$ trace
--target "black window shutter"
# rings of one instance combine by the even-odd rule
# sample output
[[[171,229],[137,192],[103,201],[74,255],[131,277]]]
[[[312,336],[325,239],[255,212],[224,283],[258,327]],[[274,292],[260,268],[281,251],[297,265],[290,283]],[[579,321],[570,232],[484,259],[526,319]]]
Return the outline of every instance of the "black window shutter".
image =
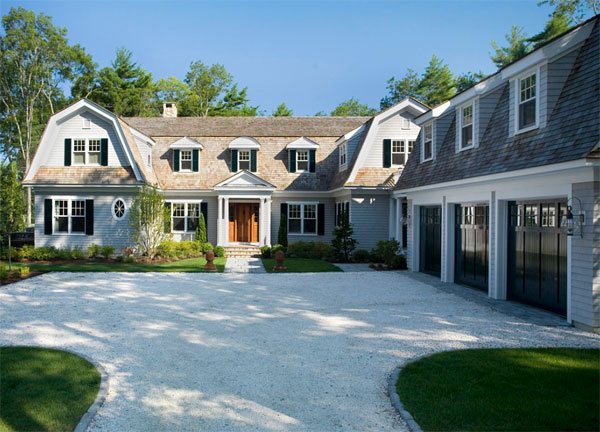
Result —
[[[286,203],[281,203],[280,210],[281,208],[281,216],[283,221],[287,224],[287,216],[288,204]]]
[[[345,207],[344,212],[344,216],[349,223],[350,218],[349,217],[350,203],[348,202],[346,202],[344,206]]]
[[[66,138],[64,141],[64,166],[71,166],[71,144],[72,140],[70,138]]]
[[[51,235],[53,229],[52,225],[53,219],[52,209],[53,211],[52,203],[52,199],[45,199],[44,202],[44,234],[47,235]]]
[[[207,232],[208,234],[208,205],[206,202],[202,202],[201,205],[201,213],[203,214],[206,226]]]
[[[94,235],[94,200],[90,199],[85,200],[85,235]]]
[[[383,168],[387,168],[391,167],[391,152],[392,148],[391,139],[384,139],[383,142]]]
[[[250,171],[252,172],[256,172],[257,170],[257,150],[251,150],[250,153]]]
[[[233,172],[237,172],[238,168],[238,150],[234,149],[232,149],[231,152],[231,171]]]
[[[167,210],[168,216],[164,221],[164,232],[166,233],[170,233],[171,231],[171,203],[169,202],[165,202],[165,207]]]
[[[293,150],[289,150],[289,162],[288,160],[289,168],[289,172],[291,173],[295,173],[296,171],[296,150],[291,149]]]
[[[325,204],[320,203],[319,205],[318,203],[318,211],[317,216],[318,230],[317,234],[320,235],[324,235],[325,231]]]
[[[100,144],[100,160],[101,166],[108,166],[108,139],[106,138],[102,138]]]
[[[316,171],[316,150],[309,150],[309,170],[312,174],[313,173]]]
[[[173,151],[173,171],[175,172],[179,172],[180,170],[180,150],[176,149],[174,150]]]
[[[198,172],[199,170],[199,150],[195,149],[193,150],[192,151],[192,171],[194,172]]]

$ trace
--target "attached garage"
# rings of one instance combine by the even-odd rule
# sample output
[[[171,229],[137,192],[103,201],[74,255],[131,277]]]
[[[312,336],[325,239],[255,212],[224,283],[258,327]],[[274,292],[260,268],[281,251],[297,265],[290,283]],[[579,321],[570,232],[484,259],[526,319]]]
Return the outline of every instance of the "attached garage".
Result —
[[[455,206],[456,211],[455,218],[455,262],[454,279],[456,283],[464,284],[476,288],[487,291],[488,287],[489,247],[489,207],[485,205],[478,205],[464,204]]]
[[[422,206],[420,210],[420,271],[440,277],[441,271],[441,206]]]
[[[555,200],[540,202],[509,202],[508,257],[508,299],[523,302],[561,314],[566,316],[567,304],[567,241],[565,232],[560,227],[561,216],[566,206],[566,201]]]

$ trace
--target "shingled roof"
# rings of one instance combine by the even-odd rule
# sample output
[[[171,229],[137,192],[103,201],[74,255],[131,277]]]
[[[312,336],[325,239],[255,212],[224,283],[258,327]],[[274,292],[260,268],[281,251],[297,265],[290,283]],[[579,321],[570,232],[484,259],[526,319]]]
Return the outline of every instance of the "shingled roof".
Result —
[[[498,173],[565,162],[589,157],[597,147],[600,137],[600,103],[598,97],[600,90],[599,21],[597,17],[591,34],[580,49],[574,64],[553,110],[549,113],[546,127],[509,137],[509,82],[503,85],[500,98],[482,138],[478,148],[456,153],[455,148],[455,121],[453,120],[440,146],[433,161],[420,163],[420,150],[421,140],[419,139],[396,186],[395,190],[400,190]]]
[[[129,125],[152,137],[192,136],[215,137],[236,137],[241,136],[264,137],[291,137],[295,136],[338,137],[359,126],[369,119],[369,117],[324,117],[185,117],[169,118],[127,117],[122,119]]]

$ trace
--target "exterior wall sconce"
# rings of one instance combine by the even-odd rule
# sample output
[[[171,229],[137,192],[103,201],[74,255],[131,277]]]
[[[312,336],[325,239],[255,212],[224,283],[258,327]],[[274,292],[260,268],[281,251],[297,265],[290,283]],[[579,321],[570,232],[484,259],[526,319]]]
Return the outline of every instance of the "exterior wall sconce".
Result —
[[[572,236],[576,233],[580,234],[581,238],[583,238],[583,227],[585,224],[585,213],[582,209],[582,204],[580,199],[576,197],[573,197],[567,201],[567,207],[562,216],[561,227],[566,229],[567,236]],[[574,211],[573,206],[573,200],[577,200],[578,205],[578,209]],[[571,205],[568,205],[570,201]]]

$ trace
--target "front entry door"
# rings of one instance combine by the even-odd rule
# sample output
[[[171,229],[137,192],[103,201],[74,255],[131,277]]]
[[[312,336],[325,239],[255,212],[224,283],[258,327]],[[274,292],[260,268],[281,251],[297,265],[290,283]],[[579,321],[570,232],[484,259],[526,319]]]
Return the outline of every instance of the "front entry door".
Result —
[[[259,204],[249,203],[231,203],[229,207],[229,242],[238,242],[257,243],[259,240]]]
[[[455,282],[467,285],[487,291],[488,287],[488,261],[489,249],[488,245],[489,207],[485,205],[470,205],[456,205],[455,242]]]
[[[441,272],[441,207],[436,206],[430,207],[421,207],[420,212],[420,271],[434,275],[439,277]]]

